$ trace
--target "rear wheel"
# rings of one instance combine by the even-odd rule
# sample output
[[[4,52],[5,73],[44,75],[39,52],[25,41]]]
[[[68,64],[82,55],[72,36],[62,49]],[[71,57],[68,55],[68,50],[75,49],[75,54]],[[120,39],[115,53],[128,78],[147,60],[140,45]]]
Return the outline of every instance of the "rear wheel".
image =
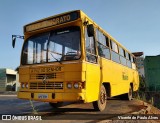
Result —
[[[50,106],[54,107],[52,108],[57,108],[62,106],[63,104],[63,102],[51,103],[50,101],[49,105],[50,103]]]
[[[97,101],[93,102],[93,106],[96,111],[101,111],[105,110],[107,102],[107,95],[106,90],[104,86],[105,85],[101,85],[101,89],[99,95],[99,99]]]
[[[131,85],[130,84],[128,93],[118,96],[123,100],[129,100],[129,101],[133,99],[133,90]]]
[[[127,97],[127,101],[128,99],[129,101],[133,99],[133,90],[130,84],[128,95]]]
[[[129,100],[129,101],[133,99],[133,90],[131,85],[130,84],[129,91],[129,92],[125,94],[121,95],[121,99],[128,100]]]

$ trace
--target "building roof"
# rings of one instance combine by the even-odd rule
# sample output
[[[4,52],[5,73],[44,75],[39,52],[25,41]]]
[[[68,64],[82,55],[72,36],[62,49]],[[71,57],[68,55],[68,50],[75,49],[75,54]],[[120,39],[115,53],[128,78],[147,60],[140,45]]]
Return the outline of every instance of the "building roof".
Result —
[[[11,69],[5,68],[0,68],[0,71],[3,71],[7,73],[5,74],[16,75],[17,73],[17,71]]]
[[[135,57],[139,57],[143,55],[145,53],[141,52],[134,52],[132,53]]]

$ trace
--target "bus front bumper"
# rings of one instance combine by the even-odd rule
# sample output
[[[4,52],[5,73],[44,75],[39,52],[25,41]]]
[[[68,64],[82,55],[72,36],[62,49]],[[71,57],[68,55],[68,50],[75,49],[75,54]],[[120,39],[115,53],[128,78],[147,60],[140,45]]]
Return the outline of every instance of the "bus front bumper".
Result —
[[[84,95],[86,94],[82,93],[50,93],[46,92],[48,93],[41,92],[43,93],[39,92],[18,92],[17,97],[21,99],[33,100],[37,101],[48,102],[63,102],[67,101],[65,102],[70,101],[80,101],[85,100],[85,96]]]

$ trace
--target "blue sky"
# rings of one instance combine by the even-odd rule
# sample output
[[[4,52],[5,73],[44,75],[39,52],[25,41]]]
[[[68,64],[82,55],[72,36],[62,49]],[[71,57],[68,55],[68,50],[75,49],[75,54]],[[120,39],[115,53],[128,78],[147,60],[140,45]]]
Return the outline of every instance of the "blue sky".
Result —
[[[21,48],[24,40],[17,40],[16,47],[15,49],[12,48],[11,43],[11,35],[14,34],[23,35],[23,26],[28,23],[50,16],[64,12],[72,10],[76,10],[81,9],[92,19],[99,25],[116,39],[129,50],[132,52],[143,51],[145,55],[160,55],[160,38],[159,40],[160,34],[160,0],[0,0],[0,68],[10,68],[15,69],[20,63],[20,56]]]

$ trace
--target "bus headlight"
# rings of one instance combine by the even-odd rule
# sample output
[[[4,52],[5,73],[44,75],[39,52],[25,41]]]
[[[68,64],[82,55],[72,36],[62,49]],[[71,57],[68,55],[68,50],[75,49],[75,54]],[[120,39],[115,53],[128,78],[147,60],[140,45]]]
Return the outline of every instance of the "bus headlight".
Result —
[[[75,83],[74,84],[74,88],[77,89],[79,88],[79,83],[77,82]]]
[[[21,88],[24,88],[22,89],[27,88],[29,87],[29,84],[27,83],[21,83]]]
[[[30,87],[28,85],[28,82],[25,86],[26,88]]]
[[[71,83],[67,83],[67,88],[70,89],[72,88],[72,84]]]

